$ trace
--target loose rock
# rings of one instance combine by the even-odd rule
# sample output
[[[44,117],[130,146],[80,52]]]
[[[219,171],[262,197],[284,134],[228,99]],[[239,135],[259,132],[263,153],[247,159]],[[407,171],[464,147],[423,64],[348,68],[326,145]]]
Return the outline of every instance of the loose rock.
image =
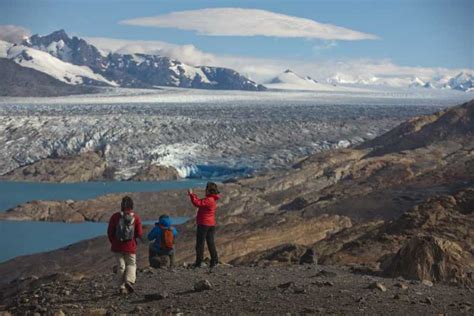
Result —
[[[316,277],[335,277],[338,275],[334,272],[333,272],[325,270],[322,270],[318,272],[315,276]]]
[[[394,285],[394,286],[399,288],[403,290],[404,290],[408,289],[408,285],[404,284],[406,283],[399,282],[395,284]]]
[[[194,290],[198,292],[212,289],[212,284],[207,280],[203,280],[196,282],[194,285]]]
[[[386,292],[387,290],[384,284],[379,282],[375,282],[371,283],[368,287],[370,289],[375,289],[379,290],[383,292]]]
[[[157,293],[145,294],[144,296],[145,300],[149,301],[165,299],[166,298],[169,296],[167,292],[163,292],[161,293]]]
[[[293,286],[294,286],[294,282],[285,282],[287,283],[283,283],[279,285],[278,284],[278,288],[285,289],[287,289]]]
[[[428,280],[422,280],[421,284],[425,285],[426,286],[431,287],[433,286],[433,282],[432,282]]]

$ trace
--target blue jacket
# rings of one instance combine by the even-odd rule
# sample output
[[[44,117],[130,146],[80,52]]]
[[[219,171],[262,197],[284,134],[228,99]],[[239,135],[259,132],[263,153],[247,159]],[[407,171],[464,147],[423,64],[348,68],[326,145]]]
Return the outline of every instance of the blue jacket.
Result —
[[[150,241],[154,240],[154,243],[150,246],[155,252],[159,253],[164,251],[164,249],[160,249],[160,243],[162,234],[162,230],[160,226],[167,228],[171,227],[171,222],[170,217],[166,216],[161,218],[159,222],[155,224],[155,226],[149,233],[147,237]],[[172,227],[173,235],[176,239],[178,233],[175,227]],[[167,253],[171,253],[174,249],[170,251],[166,251]]]

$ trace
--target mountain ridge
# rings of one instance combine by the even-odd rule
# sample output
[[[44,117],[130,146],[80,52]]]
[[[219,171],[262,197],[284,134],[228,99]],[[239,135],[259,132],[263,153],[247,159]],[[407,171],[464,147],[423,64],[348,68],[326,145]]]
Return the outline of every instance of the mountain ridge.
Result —
[[[265,86],[259,85],[231,69],[219,67],[203,66],[191,66],[165,56],[142,54],[128,54],[110,53],[104,56],[95,46],[82,39],[75,36],[70,38],[64,30],[60,30],[45,36],[34,35],[23,41],[23,45],[46,52],[65,62],[80,66],[86,66],[96,73],[124,87],[143,88],[152,88],[156,86],[165,86],[206,89],[243,90],[259,91],[265,90]]]

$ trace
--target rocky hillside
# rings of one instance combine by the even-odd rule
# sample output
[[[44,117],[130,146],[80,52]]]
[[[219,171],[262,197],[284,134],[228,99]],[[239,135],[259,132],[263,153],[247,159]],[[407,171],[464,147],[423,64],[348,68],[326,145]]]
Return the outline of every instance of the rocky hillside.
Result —
[[[76,156],[54,157],[46,158],[15,169],[3,175],[0,175],[0,180],[17,181],[44,182],[65,183],[109,180],[113,180],[116,170],[112,167],[108,166],[102,152],[95,152],[91,151],[82,153]],[[179,176],[175,168],[156,165],[147,165],[136,170],[136,174],[128,180],[135,181],[148,181],[171,180],[179,179]]]
[[[54,78],[44,73],[31,68],[23,67],[8,59],[4,58],[0,58],[0,73],[2,74],[0,77],[0,96],[39,96],[43,97],[50,96],[56,96],[76,94],[81,94],[97,92],[97,89],[90,87],[69,85]]]
[[[430,279],[435,282],[453,282],[470,283],[472,276],[472,208],[474,143],[472,117],[474,101],[432,115],[414,119],[360,147],[316,154],[298,162],[292,168],[228,182],[223,187],[223,197],[219,202],[217,243],[223,261],[246,264],[257,264],[268,262],[292,261],[308,248],[315,249],[323,263],[363,265],[369,272],[415,279]],[[43,275],[51,271],[51,266],[56,271],[79,272],[93,264],[95,274],[104,270],[113,263],[104,237],[52,252],[33,256],[20,257],[0,265],[3,279],[32,274]],[[25,204],[9,211],[3,217],[9,219],[50,220],[97,220],[106,221],[118,204],[122,195],[109,195],[92,200],[71,202],[66,209],[64,202],[56,208],[51,207],[50,202],[38,202]],[[165,212],[174,215],[193,215],[194,210],[187,200],[185,192],[132,193],[137,202],[137,209],[146,218],[152,219]],[[192,222],[180,227],[178,262],[192,261],[195,234]],[[91,262],[80,258],[83,251],[100,254],[103,260]],[[139,262],[146,263],[146,250],[140,252]],[[406,262],[403,254],[408,254],[413,260]],[[294,248],[284,248],[293,243]]]

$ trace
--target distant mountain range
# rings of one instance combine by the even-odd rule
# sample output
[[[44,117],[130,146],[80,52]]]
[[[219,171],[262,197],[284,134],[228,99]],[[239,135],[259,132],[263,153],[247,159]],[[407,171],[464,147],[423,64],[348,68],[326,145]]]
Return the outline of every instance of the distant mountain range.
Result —
[[[417,77],[396,77],[384,78],[369,76],[362,78],[339,74],[326,79],[317,81],[310,77],[299,75],[289,69],[268,81],[264,86],[255,82],[231,69],[219,67],[189,65],[172,58],[158,55],[137,53],[133,54],[122,54],[115,52],[105,53],[83,39],[76,37],[69,37],[63,29],[44,36],[34,35],[17,45],[0,40],[0,59],[7,59],[24,68],[31,68],[37,72],[18,70],[22,75],[0,81],[1,95],[28,96],[34,95],[42,96],[72,94],[97,91],[98,86],[137,88],[154,88],[162,86],[203,89],[238,90],[259,91],[269,89],[324,91],[355,91],[362,86],[381,85],[412,88],[449,89],[463,91],[474,91],[474,78],[472,74],[462,72],[453,77],[446,76],[425,81]],[[0,67],[1,74],[9,73],[16,67],[7,62],[1,62]],[[49,77],[39,85],[37,71]],[[67,86],[77,86],[72,88]]]
[[[357,77],[347,76],[343,74],[339,74],[325,80],[328,83],[335,85],[383,85],[397,87],[419,88],[438,89],[447,89],[470,92],[470,91],[474,91],[474,77],[471,73],[461,72],[452,77],[448,76],[436,77],[429,80],[423,80],[418,77],[379,77],[375,76]]]
[[[35,35],[25,40],[20,44],[13,44],[5,42],[0,42],[0,58],[6,58],[24,67],[31,68],[50,76],[57,80],[50,83],[54,86],[60,86],[57,81],[72,85],[101,86],[116,86],[134,88],[152,88],[160,86],[207,89],[240,90],[258,91],[265,90],[265,86],[260,85],[231,69],[219,67],[201,66],[190,66],[172,58],[154,55],[140,54],[121,54],[115,53],[103,54],[96,47],[77,37],[69,37],[63,29],[44,36]],[[23,80],[29,82],[35,80],[24,76]]]

